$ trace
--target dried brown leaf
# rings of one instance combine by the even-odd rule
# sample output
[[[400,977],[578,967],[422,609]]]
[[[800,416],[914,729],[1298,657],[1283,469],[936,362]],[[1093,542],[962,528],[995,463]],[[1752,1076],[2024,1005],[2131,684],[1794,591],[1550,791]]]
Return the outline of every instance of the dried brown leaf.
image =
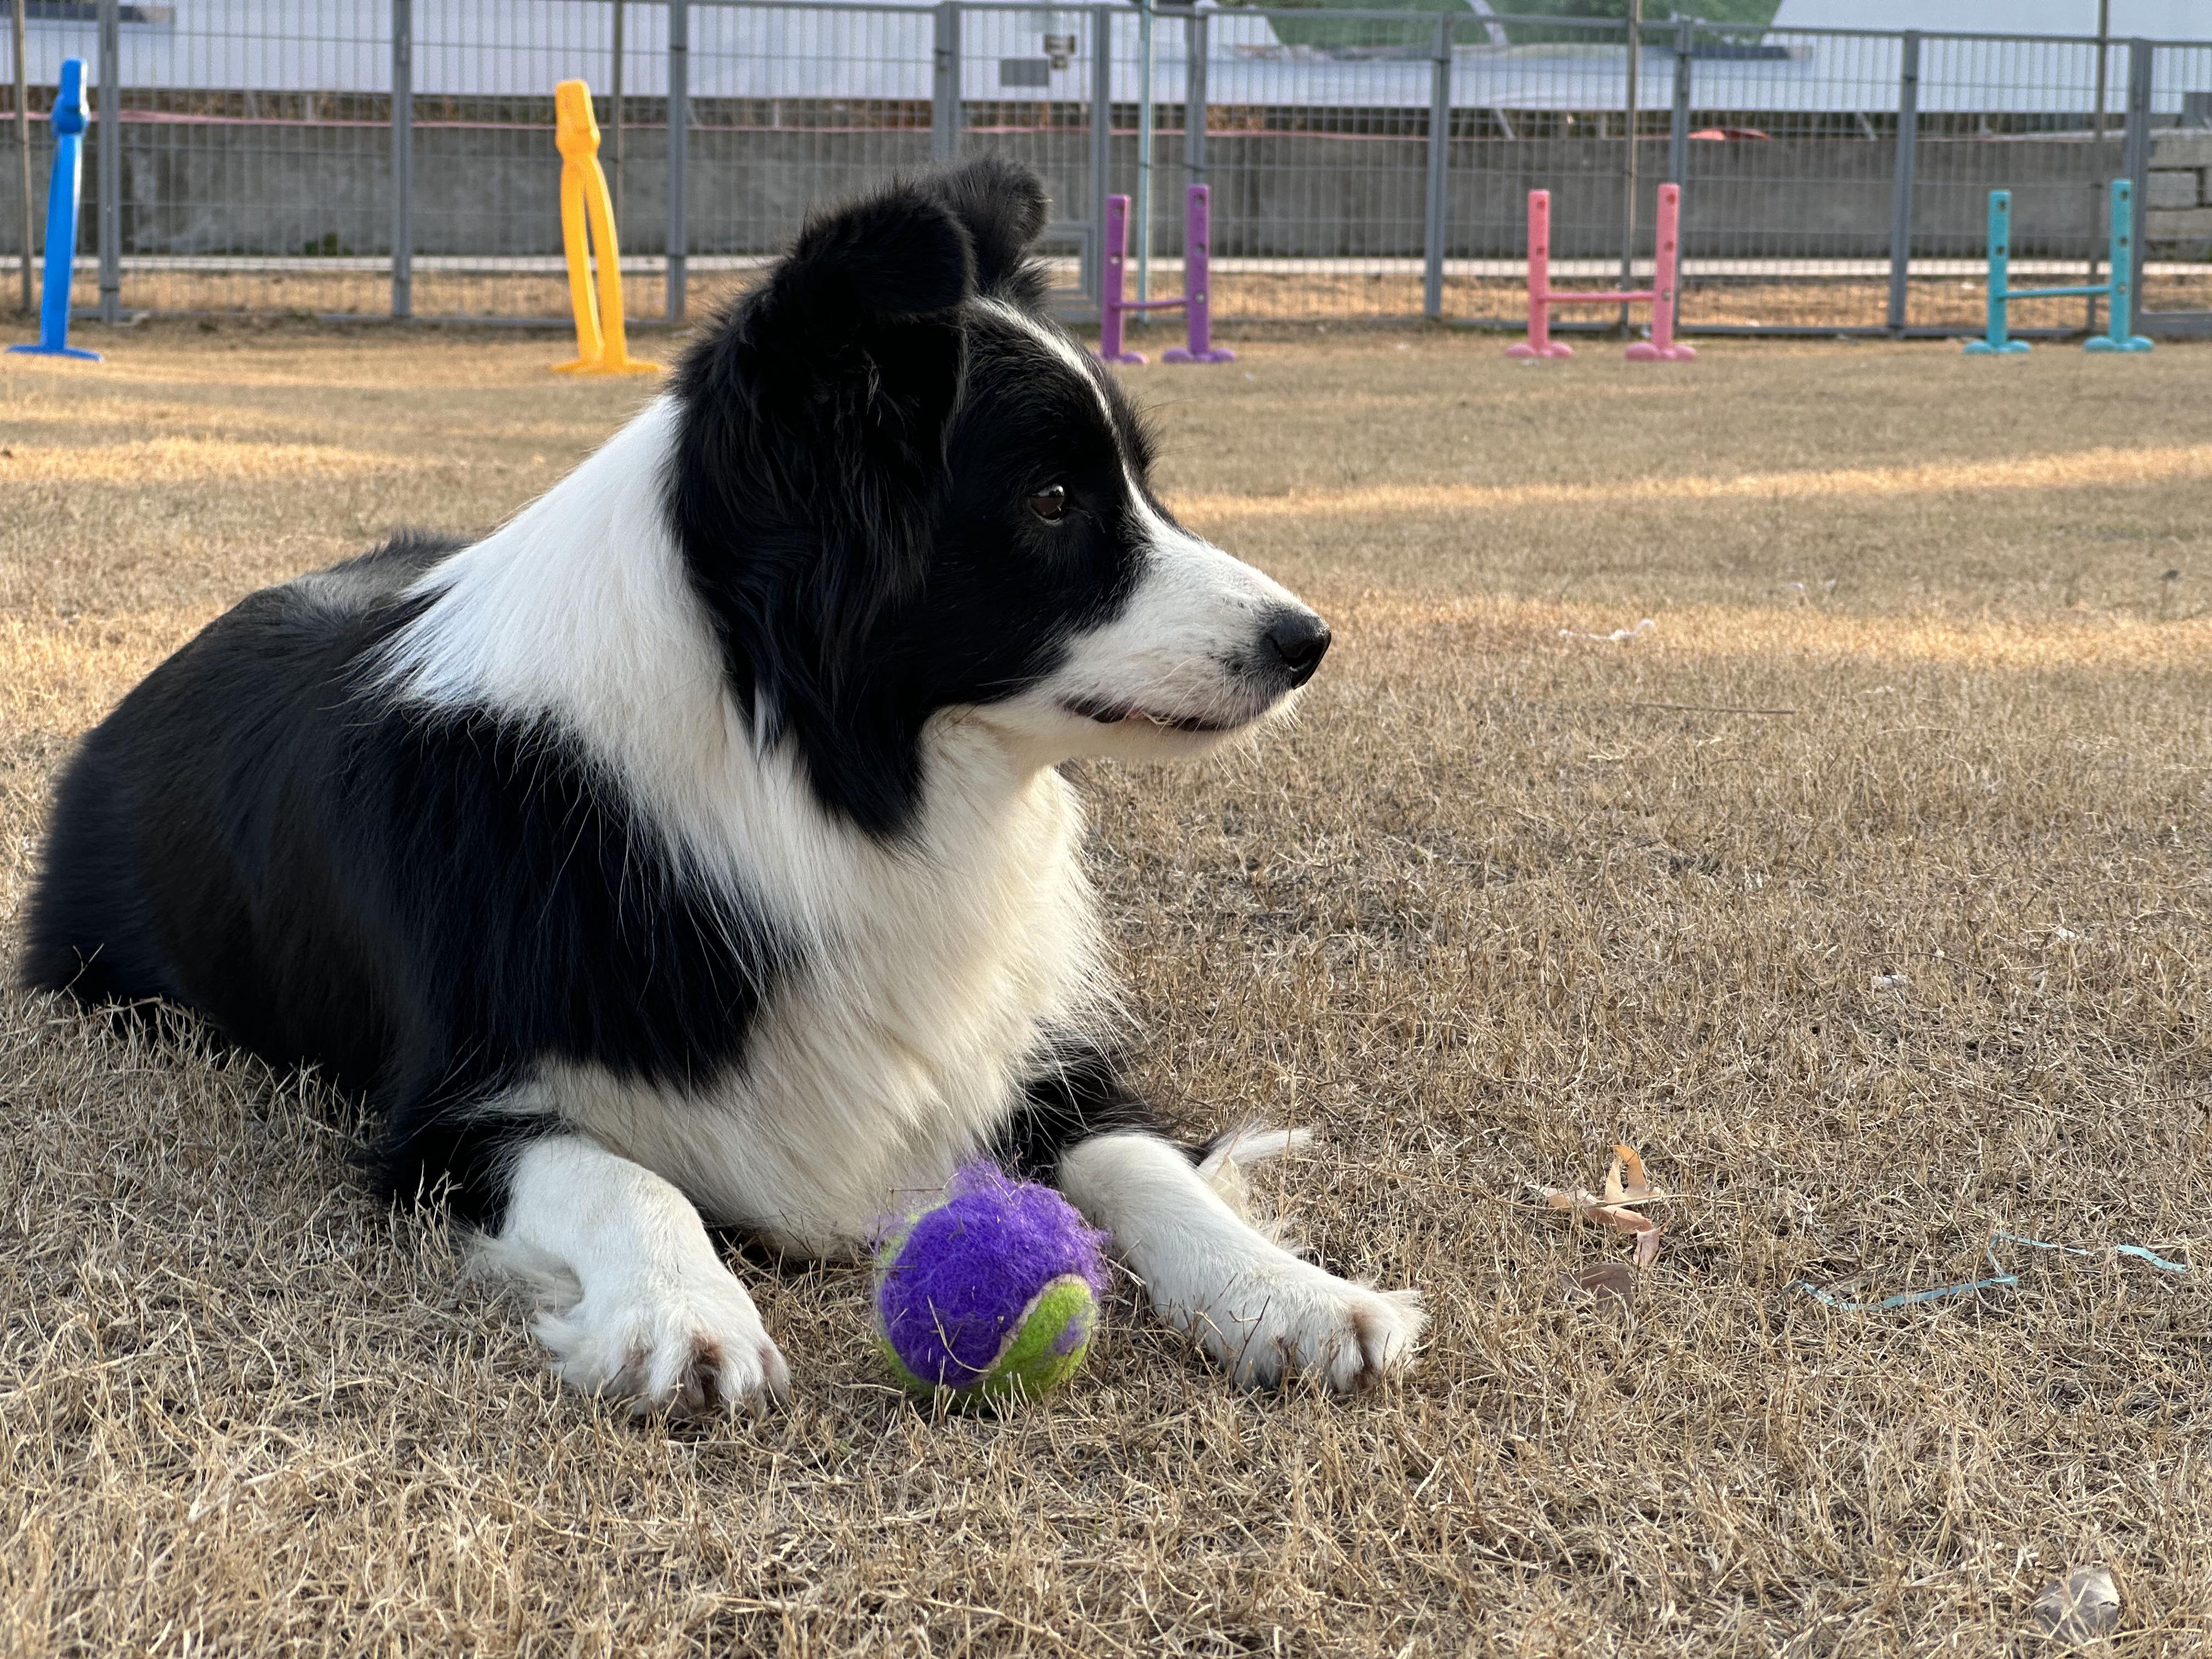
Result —
[[[1639,1153],[1625,1144],[1613,1146],[1613,1158],[1604,1182],[1602,1196],[1580,1188],[1537,1188],[1549,1207],[1573,1212],[1585,1220],[1635,1236],[1632,1260],[1638,1267],[1650,1266],[1658,1254],[1662,1230],[1659,1224],[1631,1206],[1665,1200],[1672,1195],[1653,1186]]]
[[[1635,1210],[1607,1202],[1584,1189],[1539,1188],[1551,1208],[1572,1211],[1586,1221],[1637,1236],[1633,1259],[1638,1266],[1648,1266],[1656,1256],[1662,1229],[1658,1224]]]
[[[1635,1265],[1639,1268],[1650,1267],[1658,1254],[1662,1230],[1656,1223],[1648,1223],[1646,1227],[1638,1232],[1632,1255]]]
[[[1607,1203],[1642,1203],[1665,1200],[1672,1195],[1651,1185],[1644,1162],[1636,1150],[1622,1143],[1613,1147],[1614,1157],[1604,1182],[1603,1197]]]

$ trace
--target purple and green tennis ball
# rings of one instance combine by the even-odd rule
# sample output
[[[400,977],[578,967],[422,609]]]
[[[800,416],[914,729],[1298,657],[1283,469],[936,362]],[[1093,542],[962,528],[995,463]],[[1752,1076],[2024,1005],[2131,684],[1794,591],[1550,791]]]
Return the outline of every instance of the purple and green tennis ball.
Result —
[[[1091,1228],[1074,1208],[1050,1188],[1012,1179],[993,1164],[976,1163],[957,1171],[940,1201],[888,1229],[878,1249],[875,1298],[879,1343],[900,1382],[914,1394],[933,1396],[940,1387],[965,1400],[1037,1397],[1061,1382],[1080,1365],[1094,1334],[1106,1281],[1101,1248],[1107,1236]]]

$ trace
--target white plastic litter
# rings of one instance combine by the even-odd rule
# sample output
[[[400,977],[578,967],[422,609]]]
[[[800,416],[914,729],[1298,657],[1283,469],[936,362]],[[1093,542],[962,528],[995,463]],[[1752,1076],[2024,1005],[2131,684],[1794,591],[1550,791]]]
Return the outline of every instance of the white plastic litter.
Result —
[[[1656,631],[1656,621],[1646,617],[1632,628],[1617,629],[1608,634],[1589,633],[1565,629],[1559,630],[1561,637],[1611,643],[1626,642],[1648,631]]]

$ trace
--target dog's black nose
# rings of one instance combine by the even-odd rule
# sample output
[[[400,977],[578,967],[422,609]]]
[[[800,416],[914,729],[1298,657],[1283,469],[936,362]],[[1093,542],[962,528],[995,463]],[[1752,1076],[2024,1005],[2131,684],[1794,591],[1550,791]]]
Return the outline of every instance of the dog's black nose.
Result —
[[[1301,609],[1282,611],[1267,632],[1267,641],[1290,672],[1293,686],[1303,685],[1316,672],[1331,641],[1331,632],[1325,622],[1315,613]]]

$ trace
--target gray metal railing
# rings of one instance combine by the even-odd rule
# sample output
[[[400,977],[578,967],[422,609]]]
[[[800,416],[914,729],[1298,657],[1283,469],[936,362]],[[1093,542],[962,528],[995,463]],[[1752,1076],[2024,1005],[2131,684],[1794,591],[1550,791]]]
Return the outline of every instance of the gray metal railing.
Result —
[[[1216,318],[1413,318],[1510,326],[1519,319],[1525,191],[1553,190],[1554,259],[1564,277],[1612,279],[1624,262],[1648,267],[1655,187],[1682,185],[1685,331],[1946,333],[1977,328],[1986,191],[2014,191],[2015,262],[2096,278],[2106,183],[2129,177],[2144,208],[2137,278],[2151,329],[2212,329],[2212,131],[2184,126],[2212,106],[2212,42],[1759,27],[1670,19],[1631,41],[1620,21],[1430,12],[1156,7],[1149,66],[1131,5],[979,0],[627,0],[618,29],[612,0],[209,0],[169,6],[40,6],[27,45],[33,114],[43,115],[63,56],[89,58],[96,94],[81,304],[88,313],[284,311],[343,317],[537,321],[565,316],[550,95],[556,79],[588,78],[623,140],[605,158],[622,180],[629,304],[649,323],[748,282],[817,204],[957,155],[996,150],[1037,167],[1055,199],[1046,244],[1071,314],[1096,303],[1103,202],[1149,165],[1151,280],[1164,292],[1180,283],[1182,182],[1211,185]],[[0,166],[0,262],[38,256],[47,131],[33,125],[33,246],[22,247],[21,165]],[[2027,307],[2015,332],[2094,327],[2094,301]],[[15,149],[11,64],[0,143]],[[1617,327],[1616,307],[1558,326]]]

